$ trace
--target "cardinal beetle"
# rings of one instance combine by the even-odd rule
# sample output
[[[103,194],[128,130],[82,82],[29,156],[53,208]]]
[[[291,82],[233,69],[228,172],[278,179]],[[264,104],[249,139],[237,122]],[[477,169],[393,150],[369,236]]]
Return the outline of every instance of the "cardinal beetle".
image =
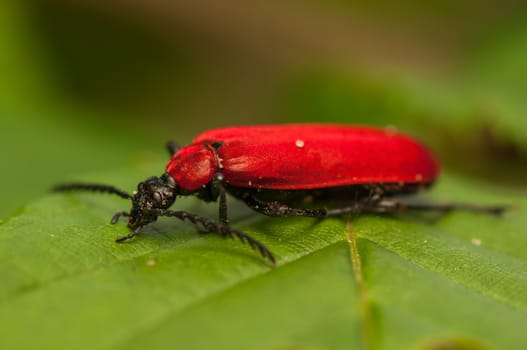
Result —
[[[270,216],[301,216],[321,218],[359,212],[390,213],[408,210],[434,210],[442,212],[459,209],[496,214],[500,214],[506,207],[482,207],[467,205],[406,203],[393,196],[413,194],[432,185],[438,176],[440,169],[438,162],[426,148],[408,136],[389,128],[385,129],[357,126],[309,124],[229,127],[210,130],[198,135],[191,144],[181,148],[170,141],[167,146],[171,156],[163,175],[151,177],[140,183],[132,194],[104,184],[68,183],[56,185],[54,191],[95,191],[115,194],[132,202],[132,210],[117,212],[110,221],[115,224],[121,216],[128,217],[129,234],[115,240],[120,243],[137,235],[143,227],[155,221],[162,215],[190,221],[205,230],[223,236],[236,237],[260,252],[262,256],[275,263],[274,254],[260,242],[228,224],[226,193],[241,200],[257,212]],[[219,200],[219,221],[214,220],[184,211],[169,210],[177,196],[194,195],[207,202]]]

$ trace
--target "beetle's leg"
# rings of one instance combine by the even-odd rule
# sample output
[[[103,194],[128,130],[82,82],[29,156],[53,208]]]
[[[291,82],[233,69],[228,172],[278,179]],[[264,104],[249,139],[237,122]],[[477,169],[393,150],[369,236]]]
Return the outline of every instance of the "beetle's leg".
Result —
[[[175,154],[181,148],[178,144],[171,140],[166,143],[166,147],[170,155],[171,156]]]
[[[219,221],[224,224],[228,224],[227,207],[225,190],[224,190],[222,186],[220,190],[219,201]]]
[[[157,209],[152,211],[152,213],[158,216],[162,216],[175,217],[181,220],[188,220],[196,225],[201,225],[207,232],[216,233],[223,237],[236,237],[243,243],[247,243],[252,248],[258,250],[263,257],[269,259],[274,264],[276,263],[274,256],[267,247],[259,241],[244,233],[235,229],[224,223],[215,221],[201,216],[184,211],[177,211],[162,209]]]
[[[368,197],[362,198],[358,198],[352,201],[348,205],[344,207],[328,209],[322,208],[313,209],[307,208],[295,208],[283,203],[275,201],[269,202],[264,202],[249,196],[244,198],[243,199],[246,204],[253,209],[265,215],[272,216],[277,216],[281,217],[286,216],[300,216],[320,218],[332,216],[338,216],[359,213],[365,211],[384,212],[388,211],[377,205],[382,199],[382,193],[377,189],[372,189]]]
[[[433,211],[445,213],[455,210],[467,211],[472,212],[497,215],[500,215],[511,207],[506,206],[480,206],[468,204],[444,203],[446,204],[422,203],[407,203],[396,199],[386,198],[378,202],[366,207],[365,211],[381,213],[392,213],[401,212],[409,210],[424,211]]]
[[[345,207],[340,208],[328,209],[326,213],[326,216],[338,216],[350,214],[356,214],[362,212],[365,206],[364,203],[360,202],[354,202],[353,204]]]
[[[132,238],[140,233],[140,229],[141,230],[143,226],[141,226],[135,229],[127,235],[117,238],[116,241],[118,243],[120,243]]]
[[[115,214],[114,215],[111,220],[111,223],[114,224],[118,222],[121,216],[127,217],[131,215],[129,213],[125,211],[120,211],[122,212],[118,212]]]
[[[362,212],[366,210],[371,207],[375,207],[382,199],[383,192],[381,187],[371,187],[368,196],[362,199],[356,198],[350,202],[347,206],[339,208],[328,209],[325,216],[338,216],[350,214],[357,214]]]
[[[224,179],[222,174],[218,172],[215,176],[214,183],[214,187],[218,188],[219,194],[219,221],[223,224],[227,225],[228,223],[227,206],[226,195],[226,191],[224,186],[223,185],[223,181]]]
[[[323,218],[321,217],[337,216],[362,212],[385,213],[396,213],[409,210],[422,211],[433,211],[442,213],[446,213],[454,210],[458,210],[488,214],[499,215],[511,208],[506,206],[492,206],[486,207],[467,204],[441,204],[419,203],[406,203],[399,200],[388,198],[382,199],[374,195],[362,201],[354,201],[349,206],[331,209],[315,209],[293,208],[285,204],[278,202],[262,202],[258,201],[253,198],[243,198],[248,206],[261,213],[270,216],[301,216]]]
[[[268,216],[284,217],[285,216],[295,216],[318,217],[323,217],[328,216],[328,211],[325,209],[317,209],[295,208],[291,207],[286,204],[276,201],[267,202],[261,201],[249,196],[244,198],[243,199],[246,204],[253,209],[258,212]]]

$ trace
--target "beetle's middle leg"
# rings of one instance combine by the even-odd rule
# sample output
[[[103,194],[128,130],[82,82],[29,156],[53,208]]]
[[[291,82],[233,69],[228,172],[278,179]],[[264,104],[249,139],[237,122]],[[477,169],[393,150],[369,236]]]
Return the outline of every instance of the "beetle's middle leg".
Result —
[[[268,202],[259,200],[253,197],[249,196],[242,199],[250,207],[254,210],[264,215],[277,217],[292,216],[319,217],[324,217],[328,216],[328,210],[322,208],[320,209],[297,208],[291,207],[284,203],[276,201],[270,201]]]

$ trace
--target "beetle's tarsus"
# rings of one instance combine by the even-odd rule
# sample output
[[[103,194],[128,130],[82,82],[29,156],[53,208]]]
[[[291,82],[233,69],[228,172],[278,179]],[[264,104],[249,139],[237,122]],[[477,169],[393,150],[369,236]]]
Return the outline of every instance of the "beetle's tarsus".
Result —
[[[129,213],[125,211],[120,211],[122,212],[118,212],[115,214],[114,215],[111,220],[111,224],[116,224],[119,220],[121,216],[128,217],[131,215]]]
[[[139,234],[142,227],[138,227],[140,228],[137,228],[133,231],[126,235],[118,238],[114,241],[117,243],[121,243],[134,237]]]

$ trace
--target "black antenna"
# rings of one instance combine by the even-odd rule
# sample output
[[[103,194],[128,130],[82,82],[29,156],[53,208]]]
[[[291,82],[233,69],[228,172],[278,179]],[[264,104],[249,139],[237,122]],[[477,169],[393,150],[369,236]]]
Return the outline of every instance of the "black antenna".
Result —
[[[115,194],[125,199],[132,199],[132,195],[113,186],[101,184],[79,183],[66,183],[62,184],[59,184],[50,189],[54,192],[84,191],[99,192],[113,194]]]

